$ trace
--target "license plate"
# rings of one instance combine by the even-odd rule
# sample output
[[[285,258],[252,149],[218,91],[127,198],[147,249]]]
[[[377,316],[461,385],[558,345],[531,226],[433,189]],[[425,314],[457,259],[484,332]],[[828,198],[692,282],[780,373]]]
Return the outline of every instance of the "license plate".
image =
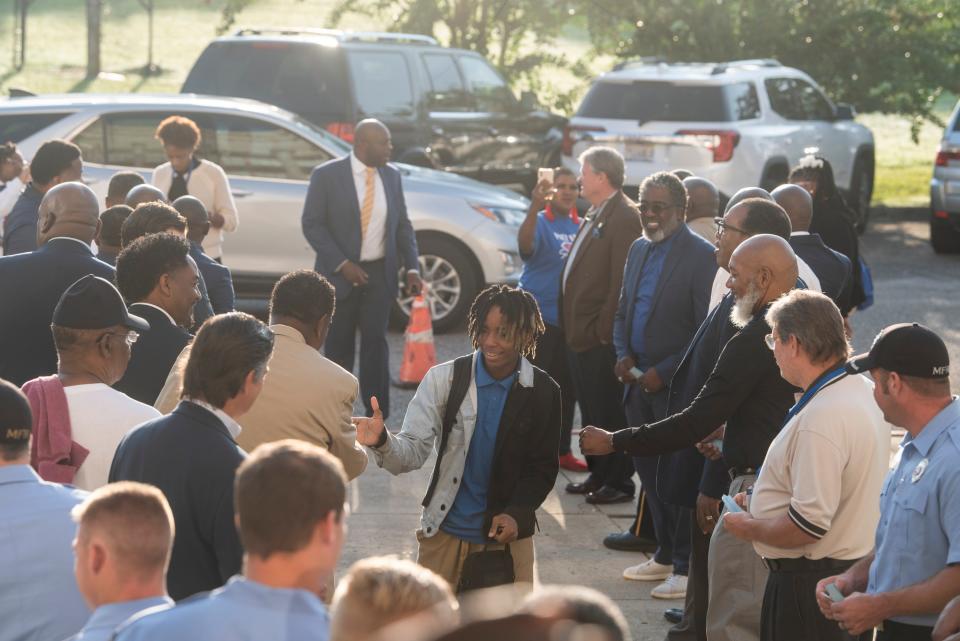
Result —
[[[649,143],[631,142],[625,143],[625,157],[627,161],[642,162],[649,162],[653,160],[654,154],[654,145]]]

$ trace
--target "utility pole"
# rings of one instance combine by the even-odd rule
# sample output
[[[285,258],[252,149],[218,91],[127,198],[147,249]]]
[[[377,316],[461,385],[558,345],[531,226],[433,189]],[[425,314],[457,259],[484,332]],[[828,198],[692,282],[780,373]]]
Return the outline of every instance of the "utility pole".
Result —
[[[87,34],[87,66],[86,79],[93,79],[97,77],[101,70],[101,54],[100,45],[101,41],[102,9],[103,0],[86,0]]]

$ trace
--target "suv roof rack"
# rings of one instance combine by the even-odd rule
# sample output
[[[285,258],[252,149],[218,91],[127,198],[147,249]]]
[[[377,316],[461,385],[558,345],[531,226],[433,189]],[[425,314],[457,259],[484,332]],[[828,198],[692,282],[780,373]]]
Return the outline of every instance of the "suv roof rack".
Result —
[[[711,75],[719,75],[731,68],[748,66],[769,67],[780,67],[781,63],[774,59],[749,59],[737,60],[720,63],[689,61],[681,61],[671,62],[660,56],[647,56],[639,58],[619,62],[614,65],[613,71],[618,71],[656,65],[671,66],[698,66],[707,67],[712,66]]]
[[[710,75],[718,75],[726,72],[729,68],[749,66],[764,67],[778,67],[782,66],[778,60],[770,58],[764,59],[747,59],[737,60],[716,64]]]
[[[371,42],[401,44],[417,44],[438,46],[439,42],[434,37],[418,34],[394,33],[387,32],[347,31],[334,29],[316,28],[243,28],[235,32],[235,36],[277,35],[284,36],[322,36],[334,38],[341,42]]]
[[[615,64],[612,70],[617,71],[643,66],[662,64],[671,64],[662,56],[646,56],[622,61]]]

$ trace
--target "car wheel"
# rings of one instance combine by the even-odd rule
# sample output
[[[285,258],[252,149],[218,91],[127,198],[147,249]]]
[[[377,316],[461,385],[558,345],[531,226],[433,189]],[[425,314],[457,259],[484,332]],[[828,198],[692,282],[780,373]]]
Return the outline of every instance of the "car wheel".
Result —
[[[931,244],[935,253],[940,254],[953,253],[960,252],[960,233],[958,233],[947,224],[932,218],[930,225],[930,236]]]
[[[862,234],[866,229],[869,220],[870,210],[870,203],[872,195],[872,181],[870,172],[863,158],[859,157],[855,163],[850,192],[852,207],[856,216],[854,223],[857,233]]]
[[[434,331],[443,332],[459,327],[463,322],[470,306],[477,293],[477,284],[479,280],[476,268],[464,253],[464,249],[450,240],[429,237],[418,240],[420,272],[424,283],[425,296],[431,315]],[[408,319],[414,297],[404,296],[402,291],[394,307],[394,323],[404,327]],[[400,283],[404,282],[402,274]]]

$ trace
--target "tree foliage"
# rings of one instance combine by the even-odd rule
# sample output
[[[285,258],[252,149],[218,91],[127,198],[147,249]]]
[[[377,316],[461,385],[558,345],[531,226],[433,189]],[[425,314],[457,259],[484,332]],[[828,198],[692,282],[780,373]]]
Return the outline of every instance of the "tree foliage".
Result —
[[[597,48],[614,52],[620,57],[660,56],[669,61],[721,61],[749,58],[775,58],[784,64],[803,69],[828,91],[834,100],[854,104],[858,110],[903,114],[913,118],[915,138],[923,119],[940,122],[933,110],[936,99],[945,91],[960,94],[960,4],[954,0],[626,0],[593,0],[582,8],[589,16],[592,40]]]

